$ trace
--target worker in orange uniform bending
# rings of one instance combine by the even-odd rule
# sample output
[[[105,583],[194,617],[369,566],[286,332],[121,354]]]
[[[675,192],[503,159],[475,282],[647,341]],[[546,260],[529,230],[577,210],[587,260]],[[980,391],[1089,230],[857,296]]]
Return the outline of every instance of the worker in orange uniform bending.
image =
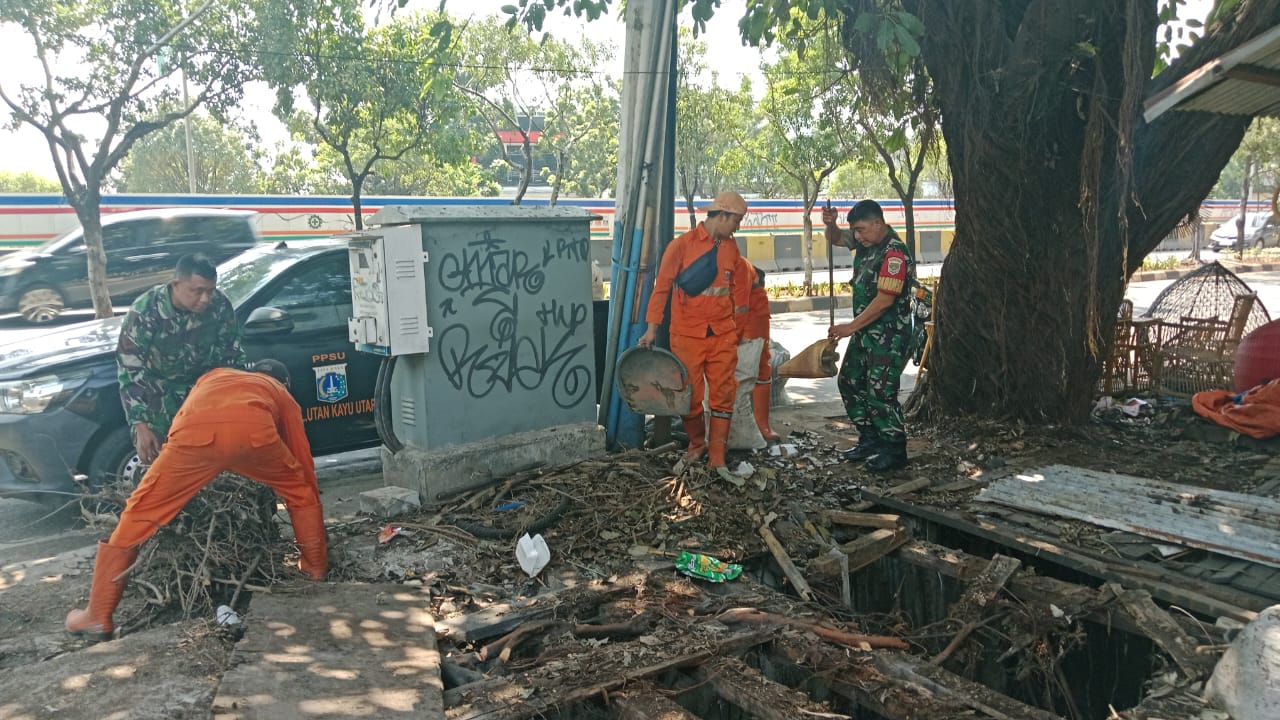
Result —
[[[664,319],[668,297],[671,303],[670,348],[688,370],[692,399],[691,411],[681,418],[690,441],[686,453],[674,470],[678,473],[707,453],[710,467],[729,483],[742,484],[726,467],[727,443],[737,387],[734,371],[737,364],[737,345],[745,325],[749,285],[738,280],[737,259],[741,256],[733,237],[747,211],[746,201],[736,192],[721,192],[708,207],[706,219],[674,240],[664,253],[647,311],[648,328],[637,344],[650,348]],[[703,411],[704,388],[708,389],[707,402],[711,415],[708,432]]]
[[[137,558],[140,544],[173,519],[199,490],[226,470],[268,485],[286,502],[301,555],[300,569],[313,580],[322,580],[327,572],[327,541],[312,454],[304,430],[300,407],[287,390],[288,372],[282,362],[262,360],[250,365],[251,372],[228,368],[213,369],[199,378],[177,413],[163,449],[128,500],[118,525],[107,542],[99,542],[88,607],[71,611],[64,622],[67,631],[108,639],[114,632],[112,617],[127,584],[124,575]]]
[[[744,258],[740,258],[740,278],[751,278],[747,315],[743,336],[743,340],[762,339],[763,344],[759,360],[759,367],[752,393],[752,405],[756,424],[764,440],[770,443],[780,441],[780,436],[770,428],[770,409],[772,374],[770,347],[770,316],[769,301],[765,286],[765,273],[753,266]]]

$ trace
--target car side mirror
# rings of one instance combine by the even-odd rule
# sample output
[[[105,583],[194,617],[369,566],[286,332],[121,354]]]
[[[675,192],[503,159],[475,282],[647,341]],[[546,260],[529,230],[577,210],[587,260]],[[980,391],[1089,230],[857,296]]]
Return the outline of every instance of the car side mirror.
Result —
[[[294,328],[294,323],[290,315],[287,311],[277,308],[268,306],[254,309],[244,322],[243,329],[246,335],[281,334],[291,332]]]

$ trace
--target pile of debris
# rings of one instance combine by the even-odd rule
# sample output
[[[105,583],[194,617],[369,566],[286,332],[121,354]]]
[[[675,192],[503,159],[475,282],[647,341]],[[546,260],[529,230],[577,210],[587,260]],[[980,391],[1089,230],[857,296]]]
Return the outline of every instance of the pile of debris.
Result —
[[[130,572],[128,589],[115,622],[126,633],[179,618],[213,617],[215,608],[223,604],[244,612],[252,592],[300,580],[294,547],[282,537],[280,530],[286,523],[277,513],[278,500],[268,486],[225,472],[195,495],[173,521],[160,528],[144,546]],[[114,527],[133,487],[119,480],[81,498],[81,514],[88,525],[109,532]]]

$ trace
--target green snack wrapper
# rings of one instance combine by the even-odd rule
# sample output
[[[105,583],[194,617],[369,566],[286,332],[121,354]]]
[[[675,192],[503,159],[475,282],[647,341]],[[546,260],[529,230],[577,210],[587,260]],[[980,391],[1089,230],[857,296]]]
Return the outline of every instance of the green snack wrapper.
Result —
[[[676,568],[687,575],[718,583],[735,579],[742,573],[742,565],[727,563],[712,557],[701,554],[682,551],[675,563]]]

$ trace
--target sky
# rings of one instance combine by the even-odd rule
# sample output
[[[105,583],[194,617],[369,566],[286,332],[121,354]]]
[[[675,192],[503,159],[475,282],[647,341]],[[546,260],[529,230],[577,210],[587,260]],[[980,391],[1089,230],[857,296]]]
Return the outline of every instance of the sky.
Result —
[[[758,49],[744,46],[737,29],[737,21],[743,14],[746,0],[721,0],[720,8],[708,24],[707,32],[703,37],[709,48],[707,63],[710,70],[718,73],[721,86],[736,87],[743,75],[751,77],[758,95],[765,85],[760,71],[761,55]],[[585,36],[616,47],[615,59],[604,70],[613,77],[621,77],[623,64],[622,51],[626,28],[615,12],[621,0],[613,0],[613,13],[592,23],[552,12],[544,24],[544,30],[569,41]],[[15,132],[0,127],[0,171],[29,172],[52,179],[56,177],[43,136],[29,126]],[[43,74],[35,60],[30,38],[12,26],[0,25],[0,66],[5,68],[2,81],[7,92],[13,92],[19,83],[43,83]],[[287,133],[271,114],[272,96],[263,84],[246,89],[246,96],[241,105],[241,117],[254,121],[265,144],[270,147],[287,138]],[[447,0],[446,9],[457,19],[500,15],[500,8],[514,0]],[[1214,0],[1187,0],[1183,17],[1205,17]],[[437,0],[410,0],[407,9],[432,9],[438,5]],[[7,108],[0,108],[0,124],[8,121]],[[681,18],[682,25],[691,25],[687,10]]]
[[[720,9],[709,23],[704,39],[710,49],[706,63],[719,74],[721,85],[736,87],[740,78],[745,75],[751,76],[756,87],[763,88],[763,80],[759,70],[761,55],[758,49],[743,46],[737,30],[737,20],[743,13],[746,0],[722,0]],[[0,128],[0,171],[31,172],[52,179],[56,178],[48,148],[41,134],[32,128],[25,127],[16,132]],[[610,44],[616,49],[614,60],[603,70],[613,77],[621,77],[623,65],[622,50],[625,34],[625,25],[615,13],[590,23],[552,12],[544,24],[544,30],[567,42],[587,35],[595,41]],[[13,91],[19,83],[43,83],[43,74],[35,61],[31,39],[13,26],[0,26],[0,67],[6,68],[2,80],[7,93]],[[246,89],[246,96],[241,105],[241,115],[254,121],[265,144],[271,146],[288,135],[271,114],[273,96],[262,84]],[[500,15],[500,8],[514,0],[447,0],[446,10],[459,19]],[[439,4],[432,0],[411,0],[406,10],[433,9]],[[8,111],[0,104],[0,122],[8,122]],[[682,18],[682,24],[691,24],[687,11]],[[612,0],[614,12],[619,4],[618,0]]]

